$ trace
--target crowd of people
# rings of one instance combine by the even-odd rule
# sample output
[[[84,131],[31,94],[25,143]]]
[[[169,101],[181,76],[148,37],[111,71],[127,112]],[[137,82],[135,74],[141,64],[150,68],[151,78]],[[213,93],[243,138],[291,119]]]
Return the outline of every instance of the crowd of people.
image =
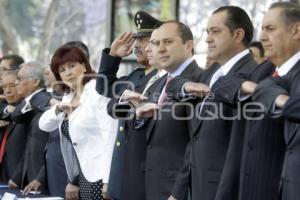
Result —
[[[87,46],[79,41],[69,42],[61,46],[54,52],[48,67],[38,62],[25,62],[19,55],[6,55],[1,58],[0,71],[1,100],[0,107],[0,182],[8,184],[11,189],[21,190],[25,195],[34,190],[52,196],[59,196],[69,200],[86,199],[135,200],[297,200],[300,195],[298,187],[300,180],[300,114],[300,5],[290,2],[278,2],[270,6],[262,21],[260,41],[253,41],[254,27],[248,14],[238,6],[223,6],[215,10],[209,18],[207,26],[208,61],[205,69],[200,68],[194,58],[193,34],[188,26],[176,20],[162,22],[143,11],[136,12],[134,19],[137,29],[135,33],[125,32],[114,40],[110,47],[103,49],[98,73],[94,72],[89,62],[89,52]],[[136,61],[141,65],[128,75],[118,78],[117,74],[122,59],[133,52],[136,56]]]

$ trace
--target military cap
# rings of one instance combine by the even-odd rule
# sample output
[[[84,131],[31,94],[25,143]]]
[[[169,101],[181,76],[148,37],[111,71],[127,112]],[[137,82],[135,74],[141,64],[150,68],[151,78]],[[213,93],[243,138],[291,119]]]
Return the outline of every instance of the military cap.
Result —
[[[153,17],[149,14],[143,11],[139,11],[135,14],[134,21],[137,27],[137,32],[132,36],[135,38],[146,37],[150,37],[153,30],[159,26],[162,22]]]

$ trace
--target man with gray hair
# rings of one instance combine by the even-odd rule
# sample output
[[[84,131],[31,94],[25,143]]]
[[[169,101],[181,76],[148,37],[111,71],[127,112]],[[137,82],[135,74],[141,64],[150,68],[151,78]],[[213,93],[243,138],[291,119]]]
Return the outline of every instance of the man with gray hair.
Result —
[[[260,38],[265,50],[265,55],[270,61],[276,65],[276,72],[273,76],[266,79],[257,86],[253,95],[254,100],[263,104],[266,112],[274,117],[283,116],[285,121],[284,136],[286,146],[283,166],[281,174],[280,186],[281,200],[298,200],[300,195],[299,185],[300,179],[300,138],[299,109],[296,107],[300,100],[296,98],[300,91],[300,8],[299,4],[288,2],[279,2],[271,5],[264,17],[262,23],[262,30]]]
[[[48,134],[39,129],[38,124],[39,119],[44,110],[48,107],[51,99],[50,95],[45,91],[44,87],[43,78],[44,68],[42,64],[37,62],[29,62],[21,65],[21,68],[18,74],[17,87],[19,94],[24,97],[24,100],[17,106],[12,114],[12,119],[17,122],[23,122],[29,124],[27,143],[25,152],[17,168],[8,183],[10,188],[16,188],[23,189],[28,184],[26,183],[37,182],[41,183],[45,181],[40,177],[45,177],[38,173],[44,164],[44,153],[45,145],[48,139]],[[38,187],[35,188],[37,191]]]

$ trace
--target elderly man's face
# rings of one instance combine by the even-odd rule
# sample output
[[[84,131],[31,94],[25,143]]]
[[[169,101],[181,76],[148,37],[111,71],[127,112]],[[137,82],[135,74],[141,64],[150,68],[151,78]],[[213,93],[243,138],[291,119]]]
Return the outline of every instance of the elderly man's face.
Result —
[[[27,66],[26,65],[22,67],[19,72],[18,75],[16,83],[17,85],[18,95],[22,96],[23,97],[29,96],[30,94],[34,92],[37,86],[38,85],[37,80],[32,79],[29,74],[29,70]]]
[[[266,14],[263,19],[262,26],[261,38],[260,38],[264,48],[265,52],[265,57],[272,61],[275,65],[279,66],[282,64],[295,53],[295,49],[297,45],[293,39],[292,27],[288,27],[285,23],[281,16],[281,9],[277,8],[274,8],[269,10]]]
[[[18,102],[20,99],[20,95],[19,95],[17,90],[16,83],[17,76],[13,74],[8,74],[4,76],[3,75],[2,83],[1,87],[3,88],[4,94],[7,101],[10,104]]]

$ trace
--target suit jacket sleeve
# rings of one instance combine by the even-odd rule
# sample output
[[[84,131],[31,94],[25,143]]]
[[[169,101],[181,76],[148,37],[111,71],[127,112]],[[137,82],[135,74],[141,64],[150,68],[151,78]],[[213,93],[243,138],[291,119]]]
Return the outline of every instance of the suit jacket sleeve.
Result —
[[[108,97],[112,97],[112,87],[113,83],[117,80],[117,76],[116,75],[118,71],[121,60],[121,58],[119,57],[114,57],[109,55],[109,53],[110,49],[107,48],[102,51],[102,55],[99,68],[98,75],[96,81],[96,91],[101,95],[107,96]]]
[[[42,185],[45,184],[46,176],[46,170],[45,166],[46,165],[42,166],[36,178],[36,180],[42,184]]]
[[[24,162],[25,156],[25,151],[22,157],[18,163],[18,164],[16,168],[13,173],[12,177],[9,178],[20,187],[21,187],[22,181],[22,175]]]
[[[64,117],[64,113],[60,112],[57,116],[55,112],[57,106],[54,106],[42,114],[39,120],[39,124],[38,124],[40,129],[46,132],[51,132],[55,130],[60,127],[59,126],[60,122],[62,121]]]
[[[235,104],[239,102],[238,94],[239,94],[242,83],[248,79],[241,78],[234,75],[228,75],[220,78],[216,82],[213,86],[211,90],[211,91],[215,96],[215,97],[218,101],[230,104]]]
[[[194,102],[196,98],[198,100],[200,99],[196,97],[187,93],[183,93],[183,87],[185,83],[190,82],[192,81],[190,80],[179,76],[171,80],[166,89],[166,93],[172,94],[173,99],[178,102]]]
[[[295,122],[300,123],[300,94],[298,94],[294,96],[291,96],[284,106],[282,112],[282,116],[290,120]]]
[[[49,93],[43,92],[39,92],[30,99],[30,104],[33,108],[34,109],[40,111],[46,111],[49,107],[49,103],[51,99],[51,95],[50,97]]]
[[[14,111],[14,112],[11,113],[11,116],[12,120],[18,123],[21,122],[26,122],[27,120],[32,118],[33,114],[33,110],[29,111],[30,112],[23,113],[21,112],[22,108],[26,105],[26,102],[24,100],[19,104],[17,105]]]
[[[257,86],[252,96],[252,97],[254,101],[262,103],[262,104],[264,107],[265,112],[269,114],[272,114],[272,112],[275,100],[278,95],[283,94],[288,94],[288,93],[284,88],[277,84],[275,79],[271,77],[269,77],[257,85]]]

